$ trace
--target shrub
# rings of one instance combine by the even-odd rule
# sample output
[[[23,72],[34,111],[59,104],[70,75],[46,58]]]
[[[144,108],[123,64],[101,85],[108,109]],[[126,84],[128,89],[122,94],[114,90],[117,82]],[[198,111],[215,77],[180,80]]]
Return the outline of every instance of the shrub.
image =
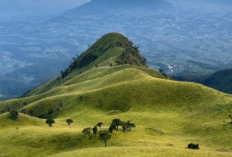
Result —
[[[68,119],[67,118],[66,123],[68,123],[69,127],[72,122],[73,124],[73,120],[72,119]]]
[[[136,127],[134,123],[132,123],[129,121],[125,122],[122,122],[122,126],[123,132],[127,131],[131,131],[131,129]]]
[[[118,130],[118,128],[122,123],[123,122],[119,119],[113,119],[111,125],[115,130]]]
[[[187,148],[190,149],[199,149],[199,144],[196,144],[190,143]]]
[[[46,123],[50,126],[48,127],[52,127],[52,125],[56,122],[52,119],[50,118],[46,120]]]
[[[19,115],[17,111],[11,111],[10,114],[10,116],[9,116],[11,120],[15,120],[13,121],[17,120],[18,116]]]

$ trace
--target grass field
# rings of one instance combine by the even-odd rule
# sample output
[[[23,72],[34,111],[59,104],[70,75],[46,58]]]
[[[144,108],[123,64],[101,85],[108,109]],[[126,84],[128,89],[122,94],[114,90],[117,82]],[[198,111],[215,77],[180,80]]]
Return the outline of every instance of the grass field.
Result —
[[[68,77],[58,81],[55,77],[53,80],[39,86],[28,93],[28,97],[24,97],[17,99],[0,102],[0,110],[11,109],[16,109],[20,112],[25,111],[25,114],[20,113],[17,121],[13,121],[9,119],[9,113],[0,114],[0,156],[19,157],[36,156],[73,157],[106,157],[110,156],[161,157],[226,157],[232,156],[232,127],[228,115],[232,113],[232,96],[217,91],[199,84],[186,82],[180,82],[168,79],[154,70],[147,68],[146,66],[134,64],[109,65],[106,63],[115,61],[115,56],[105,56],[110,54],[108,54],[104,54],[95,61],[100,65],[98,67],[92,66],[79,73],[81,69],[71,72]],[[99,122],[103,122],[103,129],[108,129],[113,118],[119,118],[125,121],[129,120],[137,125],[131,132],[123,133],[121,130],[113,132],[111,139],[108,142],[108,147],[104,148],[104,142],[99,140],[99,134],[90,141],[87,135],[82,134],[83,128],[89,127],[93,127]],[[47,113],[49,110],[55,110],[53,117],[56,122],[53,127],[48,127],[43,119],[35,118]],[[195,143],[200,145],[200,150],[190,150],[186,148],[189,143]],[[73,119],[74,123],[70,127],[64,121],[69,118]],[[30,110],[34,112],[29,117]],[[116,56],[121,55],[113,51]],[[107,52],[113,52],[108,49]],[[111,50],[115,50],[114,46]]]

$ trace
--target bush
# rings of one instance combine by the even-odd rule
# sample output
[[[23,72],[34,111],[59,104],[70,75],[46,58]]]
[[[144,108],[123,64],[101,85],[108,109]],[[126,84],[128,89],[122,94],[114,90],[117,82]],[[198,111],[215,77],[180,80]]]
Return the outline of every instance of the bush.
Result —
[[[187,148],[190,149],[199,149],[199,144],[196,144],[190,143]]]
[[[134,123],[132,123],[129,121],[125,122],[122,122],[122,126],[123,132],[127,131],[131,131],[131,129],[136,127]]]
[[[50,126],[48,127],[52,127],[52,125],[56,122],[54,120],[49,118],[49,119],[46,120],[46,123]]]
[[[68,119],[67,118],[66,123],[68,123],[69,127],[72,122],[73,124],[73,120],[72,119]]]
[[[17,111],[11,111],[10,114],[10,119],[15,121],[16,119],[17,121],[18,115],[19,115]]]

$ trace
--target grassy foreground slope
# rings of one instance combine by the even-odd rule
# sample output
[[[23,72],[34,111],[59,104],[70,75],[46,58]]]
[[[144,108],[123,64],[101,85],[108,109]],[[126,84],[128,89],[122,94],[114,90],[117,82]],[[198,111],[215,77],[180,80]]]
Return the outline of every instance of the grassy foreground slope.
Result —
[[[156,71],[146,67],[144,60],[139,54],[137,50],[126,38],[119,34],[111,33],[100,39],[97,43],[102,43],[104,40],[104,45],[96,44],[75,60],[73,64],[66,70],[67,74],[65,77],[60,76],[34,89],[21,98],[17,99],[0,102],[0,111],[17,109],[17,110],[26,114],[21,114],[16,122],[9,120],[9,113],[0,114],[0,156],[51,156],[58,157],[62,156],[91,157],[125,156],[180,157],[223,157],[232,156],[232,126],[229,122],[228,116],[232,111],[232,96],[217,91],[195,83],[180,82],[167,79]],[[119,118],[125,121],[130,120],[138,126],[130,132],[115,131],[108,143],[109,148],[104,148],[103,142],[98,140],[98,135],[91,140],[80,132],[86,127],[92,127],[99,122],[103,122],[103,129],[107,129],[112,119]],[[51,129],[45,124],[45,120],[37,117],[46,117],[46,113],[53,110],[53,117],[56,122]],[[184,148],[191,142],[200,144],[200,150],[189,150]],[[85,54],[98,57],[90,58],[91,62],[81,67],[79,62],[86,63]],[[74,119],[74,124],[70,127],[64,122],[68,118]],[[104,48],[105,53],[101,53],[102,49],[105,45],[111,45]]]

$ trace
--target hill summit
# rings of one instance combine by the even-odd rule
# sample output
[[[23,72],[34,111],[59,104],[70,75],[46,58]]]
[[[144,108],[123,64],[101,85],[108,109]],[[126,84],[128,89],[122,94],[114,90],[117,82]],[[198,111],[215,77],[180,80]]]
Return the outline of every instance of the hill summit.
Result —
[[[79,56],[73,59],[73,61],[68,68],[61,72],[61,76],[58,77],[43,84],[28,92],[23,95],[23,97],[41,93],[46,92],[56,86],[60,85],[70,79],[87,71],[92,68],[96,67],[100,67],[111,66],[109,67],[120,65],[133,65],[138,66],[147,67],[146,63],[146,59],[141,56],[138,47],[134,46],[133,42],[121,34],[112,32],[107,34],[102,37],[97,41],[89,48]]]
[[[68,74],[77,69],[85,68],[85,67],[89,68],[95,66],[99,66],[112,65],[110,66],[117,65],[128,64],[142,66],[146,66],[146,60],[140,55],[138,47],[133,45],[133,42],[129,40],[124,36],[118,33],[111,33],[107,34],[102,37],[86,51],[76,58],[73,62],[63,73],[63,77],[66,77]]]

